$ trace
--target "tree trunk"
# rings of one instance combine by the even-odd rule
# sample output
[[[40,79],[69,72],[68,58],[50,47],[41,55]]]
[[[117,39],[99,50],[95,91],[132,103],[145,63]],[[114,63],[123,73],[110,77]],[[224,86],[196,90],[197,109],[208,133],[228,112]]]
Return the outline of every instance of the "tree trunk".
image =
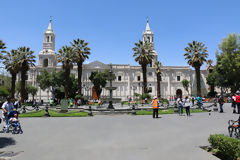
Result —
[[[142,64],[142,68],[143,78],[143,89],[144,93],[148,93],[147,84],[147,79],[146,75],[147,71],[147,65],[146,64]]]
[[[161,97],[161,88],[160,84],[161,78],[161,74],[159,71],[157,74],[157,96],[159,100]]]
[[[210,93],[214,93],[215,87],[214,85],[210,85]],[[209,73],[212,73],[213,71],[213,69],[209,69]]]
[[[78,93],[81,94],[82,94],[81,89],[82,91],[82,83],[81,79],[82,75],[82,62],[78,62],[80,63],[77,63],[78,69]]]
[[[21,103],[24,103],[26,92],[25,86],[26,74],[27,71],[25,66],[24,64],[21,72],[21,87],[20,91]]]
[[[11,80],[12,78],[11,83],[11,98],[14,99],[15,89],[16,75],[16,73],[12,73],[12,77]]]
[[[66,68],[65,71],[65,83],[64,88],[65,98],[68,98],[69,92],[69,88],[68,84],[69,86],[70,72],[70,68]]]
[[[197,96],[201,97],[201,89],[200,76],[201,76],[200,73],[200,67],[196,67],[195,69],[197,81]]]

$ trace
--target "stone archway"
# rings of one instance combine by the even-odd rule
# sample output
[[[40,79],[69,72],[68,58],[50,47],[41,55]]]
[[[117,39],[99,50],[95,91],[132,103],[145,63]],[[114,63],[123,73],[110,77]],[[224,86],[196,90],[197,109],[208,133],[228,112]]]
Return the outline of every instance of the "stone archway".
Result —
[[[43,67],[48,67],[48,59],[44,59],[43,62]]]
[[[92,99],[97,100],[98,98],[94,85],[92,88]]]
[[[178,97],[182,97],[182,90],[181,89],[177,89],[176,92],[176,96]]]

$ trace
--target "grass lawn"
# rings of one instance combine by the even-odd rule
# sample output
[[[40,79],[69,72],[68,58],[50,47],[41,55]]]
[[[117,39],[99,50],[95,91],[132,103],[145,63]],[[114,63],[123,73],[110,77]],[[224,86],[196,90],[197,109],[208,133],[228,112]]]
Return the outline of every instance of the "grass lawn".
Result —
[[[172,108],[164,110],[159,110],[159,112],[157,113],[162,114],[174,114],[174,109]],[[143,110],[142,111],[138,111],[137,110],[136,115],[152,115],[153,113],[152,109],[151,111],[147,111]],[[205,112],[207,112],[200,109],[190,109],[190,113],[194,113]],[[185,108],[183,112],[186,113],[185,110]]]
[[[65,113],[61,113],[60,111],[50,110],[49,109],[49,113],[51,117],[83,117],[88,116],[88,113],[86,112],[73,111],[69,111]],[[20,114],[19,113],[19,117],[42,117],[44,116],[45,110],[40,110],[42,111],[36,111]]]

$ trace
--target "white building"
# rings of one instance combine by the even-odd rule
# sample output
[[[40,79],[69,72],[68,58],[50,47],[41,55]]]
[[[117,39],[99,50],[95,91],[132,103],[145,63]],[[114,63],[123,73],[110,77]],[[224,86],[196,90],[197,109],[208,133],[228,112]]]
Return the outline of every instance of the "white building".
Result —
[[[189,88],[190,93],[196,93],[196,84],[195,71],[188,66],[162,66],[161,85],[161,96],[164,98],[172,98],[178,94],[187,95],[187,91],[183,87],[181,82],[184,78],[192,82]],[[134,93],[142,94],[142,74],[140,66],[132,66],[128,64],[112,64],[113,71],[116,75],[116,79],[113,83],[113,86],[117,87],[117,89],[113,91],[113,98],[120,98],[123,100],[127,100],[128,97],[133,97]],[[48,28],[44,34],[43,46],[43,50],[39,52],[38,57],[38,66],[32,67],[28,73],[28,82],[35,86],[39,86],[37,85],[36,78],[40,70],[46,69],[50,71],[53,70],[61,70],[62,68],[57,62],[56,58],[55,45],[55,34],[52,28],[51,19]],[[96,70],[103,71],[110,68],[109,64],[105,64],[98,61],[96,61],[89,64],[83,64],[82,83],[82,93],[86,96],[91,97],[92,93],[92,89],[93,85],[89,79],[91,72]],[[150,65],[147,69],[147,75],[148,87],[151,91],[150,93],[152,96],[157,95],[157,80],[155,70],[157,70]],[[143,34],[143,41],[148,41],[154,44],[154,35],[150,28],[147,20],[146,30]],[[206,95],[209,87],[206,83],[207,70],[202,70],[201,72],[202,80],[201,84],[202,90],[202,94]],[[44,91],[39,89],[36,97],[39,101],[40,99],[47,100],[51,97],[51,93],[47,90]],[[158,53],[154,50],[154,59],[152,64],[158,60]],[[109,92],[103,88],[102,97],[109,96]],[[77,66],[74,66],[71,72],[77,76]]]

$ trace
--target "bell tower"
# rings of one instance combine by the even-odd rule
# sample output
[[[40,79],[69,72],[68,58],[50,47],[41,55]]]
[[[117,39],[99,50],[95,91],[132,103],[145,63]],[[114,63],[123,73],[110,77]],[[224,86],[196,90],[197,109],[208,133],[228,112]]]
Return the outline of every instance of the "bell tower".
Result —
[[[51,68],[56,67],[57,63],[55,49],[55,33],[53,32],[52,25],[52,20],[50,16],[50,21],[47,29],[44,33],[43,48],[43,50],[39,52],[39,57],[38,66],[45,68],[45,67],[49,67]]]
[[[147,18],[147,23],[146,28],[144,33],[143,31],[143,43],[147,42],[148,43],[152,43],[153,47],[153,53],[154,57],[152,63],[151,62],[150,67],[153,67],[156,61],[158,61],[158,55],[154,48],[154,35],[150,28],[149,23],[148,16]]]

